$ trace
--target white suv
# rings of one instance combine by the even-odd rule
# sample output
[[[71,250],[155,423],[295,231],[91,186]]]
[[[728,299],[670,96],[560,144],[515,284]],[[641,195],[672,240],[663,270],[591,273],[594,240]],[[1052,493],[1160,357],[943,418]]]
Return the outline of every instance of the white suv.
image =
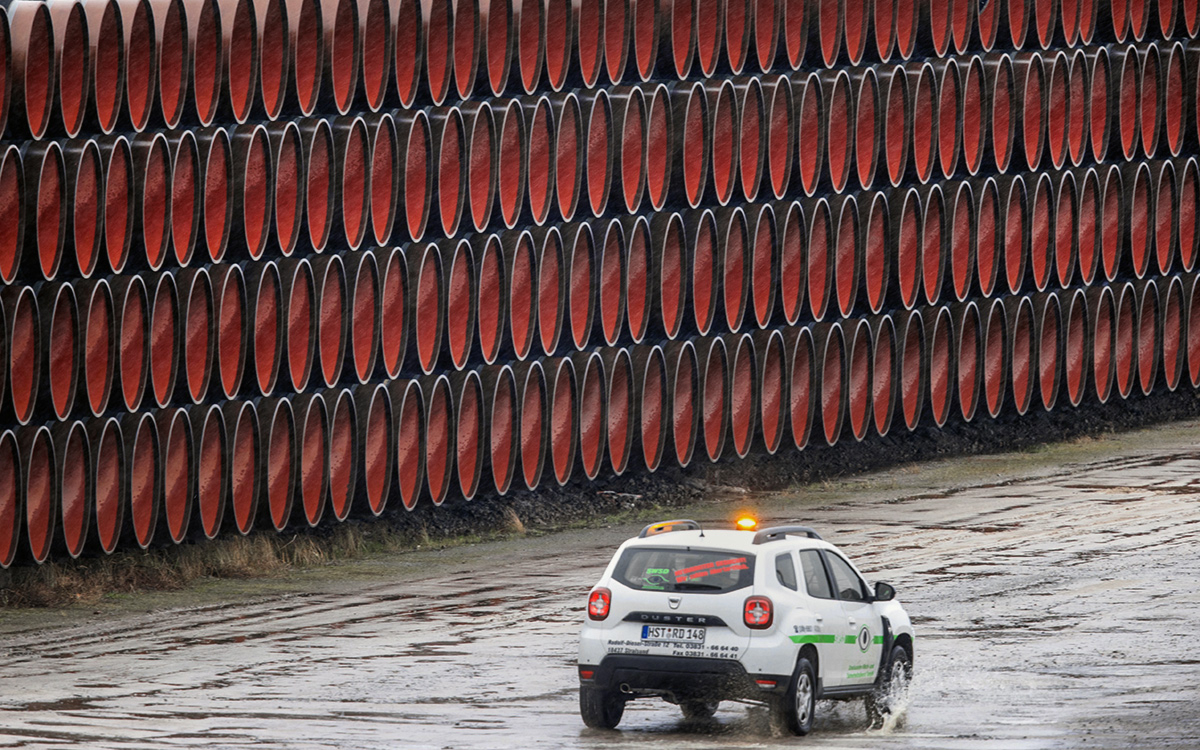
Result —
[[[686,717],[711,717],[722,699],[766,703],[775,726],[803,736],[811,730],[816,699],[865,698],[869,715],[876,722],[898,709],[904,699],[912,673],[914,632],[890,585],[878,582],[872,590],[842,553],[807,526],[780,526],[759,531],[703,529],[696,521],[680,520],[652,524],[620,547],[590,595],[579,645],[580,713],[589,727],[614,729],[622,717],[626,701],[639,698],[661,698],[680,707]]]

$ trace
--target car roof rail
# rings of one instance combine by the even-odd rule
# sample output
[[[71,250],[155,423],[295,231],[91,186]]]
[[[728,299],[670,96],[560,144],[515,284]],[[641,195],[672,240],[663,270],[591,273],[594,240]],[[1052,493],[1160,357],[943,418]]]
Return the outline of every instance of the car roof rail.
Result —
[[[701,526],[698,522],[688,519],[676,519],[647,525],[639,534],[637,538],[644,538],[655,535],[677,531],[690,530],[702,530]]]
[[[822,538],[813,528],[806,526],[792,525],[794,526],[785,526],[773,527],[765,529],[756,533],[752,543],[756,545],[780,540],[790,535],[804,535],[811,539],[822,540]]]

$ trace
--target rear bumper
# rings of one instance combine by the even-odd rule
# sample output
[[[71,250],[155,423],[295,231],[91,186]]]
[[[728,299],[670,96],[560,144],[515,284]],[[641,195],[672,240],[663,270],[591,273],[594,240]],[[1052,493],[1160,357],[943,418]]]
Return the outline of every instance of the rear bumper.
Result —
[[[772,695],[782,695],[786,690],[790,675],[759,675],[751,677],[740,662],[730,660],[661,656],[625,655],[608,655],[595,667],[580,665],[581,686],[627,693],[667,693],[679,700],[696,700],[765,699]],[[585,680],[581,674],[591,670],[593,677]]]

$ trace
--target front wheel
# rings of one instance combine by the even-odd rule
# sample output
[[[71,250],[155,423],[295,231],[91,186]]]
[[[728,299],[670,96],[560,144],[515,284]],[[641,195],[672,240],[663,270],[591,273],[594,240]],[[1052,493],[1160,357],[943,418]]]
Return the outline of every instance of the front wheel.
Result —
[[[898,645],[893,648],[887,668],[888,672],[880,683],[865,699],[867,714],[873,726],[880,726],[892,716],[897,716],[903,712],[907,704],[912,672],[912,658],[903,646]]]
[[[581,716],[586,726],[599,729],[613,729],[618,725],[622,718],[625,705],[625,701],[617,694],[612,691],[593,688],[580,687],[580,710]]]
[[[815,672],[810,661],[805,657],[801,657],[798,661],[788,688],[783,698],[771,706],[773,723],[795,735],[804,736],[811,731],[815,712],[816,694],[816,683]]]

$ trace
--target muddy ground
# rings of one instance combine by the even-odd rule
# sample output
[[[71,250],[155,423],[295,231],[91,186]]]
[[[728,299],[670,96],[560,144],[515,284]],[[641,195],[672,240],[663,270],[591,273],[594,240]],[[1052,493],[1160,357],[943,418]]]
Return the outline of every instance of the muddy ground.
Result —
[[[765,520],[804,520],[845,549],[871,578],[891,581],[918,627],[915,682],[904,722],[881,731],[868,728],[861,704],[820,704],[816,733],[802,740],[771,735],[760,709],[726,703],[712,721],[684,722],[675,708],[659,702],[632,705],[619,732],[587,731],[578,718],[574,656],[584,597],[618,543],[638,530],[637,522],[362,559],[259,580],[204,582],[185,591],[113,597],[83,608],[0,612],[0,747],[557,748],[749,748],[787,746],[830,748],[1200,748],[1200,666],[1195,636],[1200,622],[1200,421],[1185,421],[1144,430],[1071,439],[1051,446],[915,463],[778,490],[729,488],[719,467],[706,478],[681,477],[679,495],[697,500],[671,511],[715,524],[740,507],[755,507]]]

